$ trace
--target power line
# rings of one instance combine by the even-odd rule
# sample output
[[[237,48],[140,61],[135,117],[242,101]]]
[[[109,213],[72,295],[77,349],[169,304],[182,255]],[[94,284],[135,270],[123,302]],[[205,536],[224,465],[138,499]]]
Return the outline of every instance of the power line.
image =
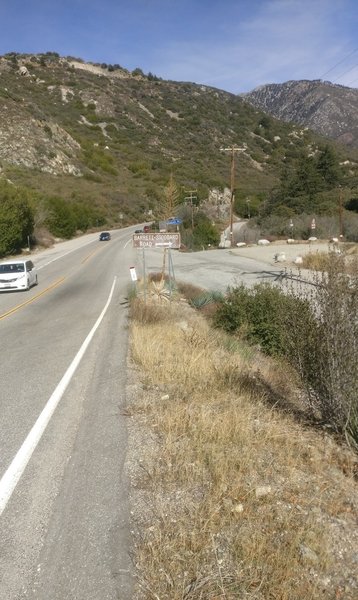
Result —
[[[341,64],[356,52],[358,51],[358,48],[356,48],[341,60],[332,67],[322,75],[318,78],[321,79],[323,79],[326,75],[332,71],[338,66]]]
[[[349,86],[350,86],[356,82],[358,81],[358,78],[355,79],[347,84]]]
[[[356,68],[357,68],[358,64],[357,62],[355,65],[347,70],[339,76],[334,79],[333,82],[334,83],[339,79]]]

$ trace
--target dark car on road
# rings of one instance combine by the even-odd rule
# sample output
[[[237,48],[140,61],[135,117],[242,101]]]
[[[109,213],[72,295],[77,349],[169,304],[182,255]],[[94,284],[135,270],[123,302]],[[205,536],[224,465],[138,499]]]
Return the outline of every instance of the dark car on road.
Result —
[[[109,232],[101,232],[99,236],[99,241],[109,241],[111,238],[111,236]]]

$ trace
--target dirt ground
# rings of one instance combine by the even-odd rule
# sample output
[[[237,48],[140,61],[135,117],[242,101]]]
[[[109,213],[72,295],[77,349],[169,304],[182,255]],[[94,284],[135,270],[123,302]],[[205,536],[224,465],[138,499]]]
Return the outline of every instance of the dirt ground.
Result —
[[[282,259],[284,254],[284,260],[278,259],[282,264],[292,266],[295,260],[299,256],[304,257],[307,253],[328,252],[333,250],[334,246],[339,248],[340,247],[326,241],[309,242],[307,241],[290,243],[279,241],[281,242],[273,242],[266,246],[253,245],[237,248],[233,248],[232,251],[235,255],[253,258],[267,263],[273,265],[277,263],[276,255],[281,255]]]

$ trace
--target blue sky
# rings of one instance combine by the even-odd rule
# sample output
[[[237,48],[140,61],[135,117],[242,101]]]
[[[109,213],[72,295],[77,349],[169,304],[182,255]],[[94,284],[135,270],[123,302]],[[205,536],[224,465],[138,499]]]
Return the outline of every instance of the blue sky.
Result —
[[[244,92],[266,83],[278,83],[293,79],[326,79],[340,84],[358,88],[358,0],[0,0],[0,54],[13,51],[31,53],[55,51],[62,56],[70,55],[94,62],[116,63],[131,70],[138,67],[165,79],[196,82],[216,87],[234,93]]]

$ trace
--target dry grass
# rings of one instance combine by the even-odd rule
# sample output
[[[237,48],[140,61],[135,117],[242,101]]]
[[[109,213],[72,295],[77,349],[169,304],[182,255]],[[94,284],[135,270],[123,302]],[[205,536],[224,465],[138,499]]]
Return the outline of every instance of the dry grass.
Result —
[[[358,244],[353,244],[345,244],[345,253],[350,256],[357,256],[358,254]]]
[[[302,268],[309,269],[317,271],[326,271],[330,261],[330,254],[326,252],[317,251],[315,252],[311,252],[307,254],[302,257],[303,262],[302,263]]]
[[[296,383],[279,363],[270,371],[267,360],[231,341],[217,331],[212,331],[206,322],[186,306],[177,306],[168,321],[168,308],[150,304],[145,311],[153,310],[156,317],[145,322],[139,308],[132,311],[132,355],[142,379],[142,391],[129,406],[131,460],[138,461],[131,473],[133,493],[133,517],[136,528],[136,561],[140,586],[135,597],[162,600],[238,600],[304,600],[330,598],[354,599],[357,590],[354,583],[346,584],[347,573],[354,563],[347,550],[347,544],[353,553],[358,540],[345,537],[353,528],[356,491],[352,473],[354,458],[350,452],[339,448],[329,437],[304,429],[289,415],[283,415],[267,403],[269,393],[297,402]],[[266,391],[256,382],[267,381]]]
[[[333,244],[329,252],[315,251],[310,252],[302,257],[303,261],[302,264],[302,268],[323,272],[328,270],[330,265],[332,262],[332,258],[335,259],[341,255],[345,257],[345,259],[342,263],[348,273],[355,269],[351,266],[357,264],[356,259],[358,252],[357,245],[346,244],[338,246],[337,244]]]

